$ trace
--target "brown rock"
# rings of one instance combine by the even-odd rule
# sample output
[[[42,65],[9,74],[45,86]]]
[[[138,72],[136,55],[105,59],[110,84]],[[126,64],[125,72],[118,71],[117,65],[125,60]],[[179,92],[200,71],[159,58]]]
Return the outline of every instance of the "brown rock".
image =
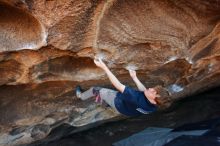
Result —
[[[0,2],[0,7],[1,11],[0,16],[0,31],[1,29],[0,38],[0,44],[1,52],[5,51],[9,51],[25,49],[37,49],[41,47],[46,44],[46,34],[44,29],[40,22],[31,15],[28,12],[18,8],[14,7],[11,6],[5,3]]]
[[[98,106],[90,101],[79,103],[71,99],[74,95],[72,91],[76,84],[83,84],[86,89],[93,85],[106,86],[111,85],[103,71],[94,66],[93,57],[103,58],[109,67],[125,85],[133,85],[126,69],[135,69],[146,87],[161,85],[170,92],[169,103],[174,101],[219,85],[220,76],[219,71],[220,56],[219,52],[220,26],[219,22],[220,16],[220,1],[184,0],[179,1],[173,0],[111,0],[107,1],[99,0],[84,0],[80,1],[70,0],[0,0],[0,71],[0,110],[2,127],[0,133],[0,146],[9,143],[13,145],[31,142],[42,138],[49,134],[52,125],[66,122],[71,125],[80,126],[105,119],[110,119],[116,116],[104,108]],[[85,120],[79,115],[84,112]],[[89,107],[91,112],[83,111]],[[98,119],[94,120],[95,115],[99,115]],[[17,138],[22,135],[21,139]]]
[[[26,69],[24,69],[22,64],[14,60],[8,60],[6,61],[1,61],[0,64],[0,74],[1,78],[0,79],[0,85],[8,84],[9,83],[13,83],[17,81],[22,75],[25,70]]]

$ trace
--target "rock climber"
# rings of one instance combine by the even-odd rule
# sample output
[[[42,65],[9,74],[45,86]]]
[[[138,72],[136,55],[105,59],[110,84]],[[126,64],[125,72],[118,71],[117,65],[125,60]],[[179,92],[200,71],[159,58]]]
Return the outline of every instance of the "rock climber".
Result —
[[[106,65],[102,60],[103,59],[94,59],[94,63],[97,64],[95,65],[105,71],[109,79],[113,85],[117,90],[117,91],[105,88],[97,87],[92,87],[88,90],[84,92],[81,91],[81,87],[79,86],[76,87],[76,95],[79,99],[84,100],[85,100],[91,97],[96,97],[96,101],[103,101],[113,108],[115,111],[126,116],[137,116],[143,114],[147,114],[153,112],[157,110],[157,104],[158,106],[157,98],[161,97],[158,91],[157,87],[153,88],[146,88],[140,81],[137,77],[136,73],[137,72],[133,70],[129,70],[130,75],[137,86],[139,90],[136,90],[130,87],[123,85],[109,69]]]

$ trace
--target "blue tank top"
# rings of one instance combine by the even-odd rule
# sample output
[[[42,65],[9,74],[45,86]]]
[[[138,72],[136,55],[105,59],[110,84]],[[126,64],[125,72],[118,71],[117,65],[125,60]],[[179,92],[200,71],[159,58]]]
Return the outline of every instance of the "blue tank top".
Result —
[[[136,116],[144,114],[147,114],[156,111],[157,107],[149,102],[149,100],[145,97],[144,92],[135,90],[136,89],[131,88],[126,86],[124,92],[122,93],[118,92],[115,99],[114,100],[115,106],[118,111],[122,114],[128,116]]]

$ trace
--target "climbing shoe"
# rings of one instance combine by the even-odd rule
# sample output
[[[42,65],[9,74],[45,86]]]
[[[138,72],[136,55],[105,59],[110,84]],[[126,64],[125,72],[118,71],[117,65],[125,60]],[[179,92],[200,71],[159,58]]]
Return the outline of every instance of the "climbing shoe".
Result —
[[[78,87],[77,85],[75,90],[76,96],[77,98],[81,98],[82,92],[81,88],[78,84]]]

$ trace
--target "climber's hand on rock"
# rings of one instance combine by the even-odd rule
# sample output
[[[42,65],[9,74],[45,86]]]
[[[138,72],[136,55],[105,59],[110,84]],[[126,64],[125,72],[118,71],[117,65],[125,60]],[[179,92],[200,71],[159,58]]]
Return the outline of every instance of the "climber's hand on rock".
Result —
[[[101,60],[103,59],[98,58],[100,59],[94,59],[94,63],[97,64],[95,65],[103,69],[106,69],[107,68],[106,64]]]
[[[132,78],[136,78],[136,71],[134,70],[129,69],[129,73]]]

